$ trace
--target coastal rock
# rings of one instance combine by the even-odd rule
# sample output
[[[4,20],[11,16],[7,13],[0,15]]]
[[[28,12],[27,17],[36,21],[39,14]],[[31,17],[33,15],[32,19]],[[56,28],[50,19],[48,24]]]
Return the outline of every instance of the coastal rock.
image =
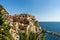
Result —
[[[18,15],[14,15],[13,18],[13,24],[10,25],[13,25],[10,30],[10,32],[15,40],[18,39],[16,37],[19,33],[17,32],[25,33],[26,30],[27,34],[29,33],[27,32],[37,33],[41,33],[42,31],[41,27],[38,25],[38,21],[34,18],[34,16],[27,14],[20,14]],[[19,35],[18,38],[19,40]]]

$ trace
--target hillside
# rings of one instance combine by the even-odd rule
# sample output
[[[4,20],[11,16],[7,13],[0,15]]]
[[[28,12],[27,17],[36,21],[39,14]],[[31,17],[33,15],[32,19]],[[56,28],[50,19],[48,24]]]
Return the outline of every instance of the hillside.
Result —
[[[13,16],[8,13],[1,4],[0,7],[0,40],[45,40],[45,38],[44,34],[40,33],[42,32],[42,30],[41,26],[39,26],[38,22],[35,18],[35,17],[29,14],[16,14]]]

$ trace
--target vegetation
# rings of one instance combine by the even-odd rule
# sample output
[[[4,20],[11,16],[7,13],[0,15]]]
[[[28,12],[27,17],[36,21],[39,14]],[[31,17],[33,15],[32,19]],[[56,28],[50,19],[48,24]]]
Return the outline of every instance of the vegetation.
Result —
[[[9,31],[11,28],[9,25],[8,21],[7,23],[6,20],[5,15],[1,13],[1,10],[5,9],[3,8],[4,7],[0,5],[0,40],[13,40],[13,39]],[[19,32],[19,35],[20,39],[18,40],[45,40],[45,35],[44,35],[40,33],[41,34],[29,32],[27,33],[28,32],[23,33]]]
[[[20,40],[45,40],[45,35],[41,34],[34,33],[30,32],[31,33],[26,34],[26,32],[24,33],[20,33]]]
[[[3,8],[0,4],[0,40],[12,40],[11,37],[10,32],[9,34],[10,27],[8,23],[6,22],[4,14],[1,13],[1,11]]]

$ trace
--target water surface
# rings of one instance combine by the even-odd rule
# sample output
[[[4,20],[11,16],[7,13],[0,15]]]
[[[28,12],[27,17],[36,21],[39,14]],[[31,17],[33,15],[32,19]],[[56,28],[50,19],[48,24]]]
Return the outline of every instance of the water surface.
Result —
[[[46,30],[55,32],[60,33],[60,22],[39,22],[40,26],[44,29],[46,29]],[[48,34],[46,34],[46,40],[60,40],[60,37],[55,36]]]

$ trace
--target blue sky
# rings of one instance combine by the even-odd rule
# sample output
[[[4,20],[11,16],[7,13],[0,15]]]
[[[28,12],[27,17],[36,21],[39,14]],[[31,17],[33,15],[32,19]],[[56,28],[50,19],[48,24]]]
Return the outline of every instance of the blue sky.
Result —
[[[0,0],[0,5],[1,3],[4,7],[11,15],[23,13],[27,13],[35,16],[35,18],[39,21],[60,21],[60,0]]]

